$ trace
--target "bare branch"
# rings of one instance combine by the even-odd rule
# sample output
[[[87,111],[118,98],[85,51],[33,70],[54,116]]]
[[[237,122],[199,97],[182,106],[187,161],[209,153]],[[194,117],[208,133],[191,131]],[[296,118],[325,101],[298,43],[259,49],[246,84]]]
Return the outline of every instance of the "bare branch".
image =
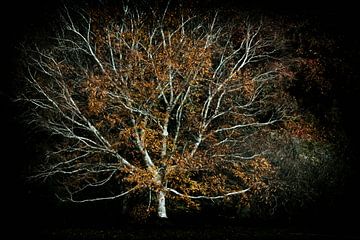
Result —
[[[70,198],[65,199],[67,200],[76,203],[80,203],[91,202],[107,200],[113,200],[124,196],[127,195],[137,189],[139,187],[135,186],[137,187],[132,188],[129,190],[119,194],[113,196],[105,197],[93,198],[81,200],[77,200],[73,199],[73,197],[72,193],[68,192],[70,196]]]
[[[170,188],[167,188],[168,191],[177,195],[188,198],[193,199],[210,199],[208,200],[222,199],[227,197],[244,193],[250,190],[250,188],[244,189],[245,190],[236,191],[224,194],[225,195],[213,196],[201,196],[203,195],[198,196],[194,196],[183,194],[174,189]]]

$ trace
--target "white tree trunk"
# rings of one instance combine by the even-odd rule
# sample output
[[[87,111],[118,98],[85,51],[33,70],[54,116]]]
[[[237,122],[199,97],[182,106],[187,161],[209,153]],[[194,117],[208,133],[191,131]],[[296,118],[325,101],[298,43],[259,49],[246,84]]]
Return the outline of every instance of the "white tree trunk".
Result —
[[[158,207],[158,211],[157,209],[158,215],[161,218],[167,218],[166,210],[165,197],[165,192],[162,190],[161,190],[157,193]]]

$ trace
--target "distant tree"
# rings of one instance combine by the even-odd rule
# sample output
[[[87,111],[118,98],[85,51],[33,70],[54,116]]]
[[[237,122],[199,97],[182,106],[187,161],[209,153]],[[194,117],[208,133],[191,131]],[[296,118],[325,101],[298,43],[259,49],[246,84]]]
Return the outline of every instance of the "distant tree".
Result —
[[[186,206],[196,206],[196,199],[221,199],[236,195],[245,202],[247,193],[255,192],[267,183],[268,177],[273,175],[275,169],[266,156],[266,151],[274,139],[269,137],[283,122],[289,114],[289,107],[292,103],[281,88],[281,82],[292,77],[278,53],[282,48],[282,41],[271,31],[262,31],[262,25],[253,23],[249,20],[238,23],[235,27],[227,25],[217,15],[193,16],[185,13],[181,15],[169,10],[143,12],[124,6],[118,14],[105,14],[95,11],[73,13],[65,9],[57,36],[38,46],[26,49],[26,87],[21,98],[30,104],[30,121],[47,130],[53,139],[44,159],[40,164],[32,178],[54,181],[59,188],[57,194],[60,199],[76,202],[83,202],[115,199],[132,194],[148,196],[144,203],[148,210],[155,209],[159,217],[167,218],[165,199],[176,201]]]

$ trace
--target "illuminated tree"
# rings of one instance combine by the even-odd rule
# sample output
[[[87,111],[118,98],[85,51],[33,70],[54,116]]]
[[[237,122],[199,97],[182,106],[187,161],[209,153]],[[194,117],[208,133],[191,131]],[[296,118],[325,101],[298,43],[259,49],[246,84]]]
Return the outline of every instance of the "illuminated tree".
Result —
[[[282,43],[269,31],[262,32],[262,25],[245,21],[232,28],[225,24],[219,17],[180,15],[170,11],[145,13],[125,7],[114,17],[94,11],[85,14],[77,12],[75,18],[69,10],[64,11],[58,35],[39,47],[27,49],[27,87],[22,98],[31,104],[31,121],[46,129],[53,137],[53,146],[49,149],[34,178],[54,181],[59,188],[57,195],[64,200],[79,202],[116,199],[127,195],[140,193],[149,195],[144,205],[151,209],[155,201],[158,217],[167,218],[165,199],[182,202],[188,206],[196,206],[197,199],[221,199],[236,195],[246,200],[246,194],[256,191],[266,183],[265,177],[273,174],[274,169],[264,154],[263,140],[287,115],[286,101],[279,94],[279,82],[286,78],[286,68],[277,55]]]

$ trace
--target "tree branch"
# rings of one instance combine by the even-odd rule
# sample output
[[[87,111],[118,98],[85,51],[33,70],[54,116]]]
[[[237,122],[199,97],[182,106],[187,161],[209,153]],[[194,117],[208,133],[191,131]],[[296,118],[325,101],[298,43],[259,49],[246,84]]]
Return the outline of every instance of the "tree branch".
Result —
[[[198,196],[194,196],[183,194],[172,188],[167,188],[166,190],[180,196],[192,199],[210,199],[208,200],[222,199],[226,197],[240,194],[244,193],[250,190],[250,188],[244,189],[245,190],[236,191],[224,194],[225,195],[211,196],[201,196],[203,195]]]

